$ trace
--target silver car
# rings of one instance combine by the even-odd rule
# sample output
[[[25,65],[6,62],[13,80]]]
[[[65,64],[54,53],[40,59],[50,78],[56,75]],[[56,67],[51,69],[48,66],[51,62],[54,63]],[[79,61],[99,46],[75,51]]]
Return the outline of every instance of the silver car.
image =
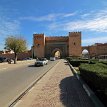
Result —
[[[47,65],[48,61],[46,58],[37,58],[35,64],[35,66],[42,66]]]

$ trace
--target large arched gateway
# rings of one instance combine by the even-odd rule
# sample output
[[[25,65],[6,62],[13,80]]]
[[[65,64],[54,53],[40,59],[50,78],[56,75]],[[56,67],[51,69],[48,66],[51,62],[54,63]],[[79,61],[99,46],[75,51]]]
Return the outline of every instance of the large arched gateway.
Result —
[[[52,51],[51,56],[55,57],[59,57],[59,59],[62,55],[63,57],[63,55],[62,51],[58,48],[56,48]]]
[[[81,49],[82,51],[81,44],[81,32],[69,32],[69,35],[67,36],[46,36],[43,34],[34,34],[33,37],[33,53],[34,57],[49,57],[57,55],[61,57],[72,56],[81,56]]]
[[[51,56],[55,56],[55,54],[58,50],[60,52],[60,56],[63,57],[67,56],[68,54],[68,44],[67,40],[68,42],[68,37],[46,37],[45,51],[45,55],[46,57]]]

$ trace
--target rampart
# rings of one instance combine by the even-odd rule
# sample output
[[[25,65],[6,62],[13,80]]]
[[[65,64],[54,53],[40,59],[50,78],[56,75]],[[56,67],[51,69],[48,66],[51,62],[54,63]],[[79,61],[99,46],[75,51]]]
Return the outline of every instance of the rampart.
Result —
[[[58,41],[58,42],[62,41],[60,42],[64,41],[67,42],[68,40],[68,36],[54,36],[52,37],[45,37],[46,42]]]
[[[86,49],[87,50],[88,50],[90,57],[98,57],[100,55],[107,55],[107,43],[102,44],[104,43],[95,43],[95,44],[90,46],[86,46],[82,47],[82,50]]]

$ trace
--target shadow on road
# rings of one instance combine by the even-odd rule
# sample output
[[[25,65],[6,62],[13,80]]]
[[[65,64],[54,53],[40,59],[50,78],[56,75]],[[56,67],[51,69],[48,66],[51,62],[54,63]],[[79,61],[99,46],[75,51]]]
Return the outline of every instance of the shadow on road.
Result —
[[[35,65],[28,65],[28,67],[35,67]]]
[[[65,107],[94,107],[93,104],[89,98],[80,84],[80,83],[75,76],[69,76],[71,77],[67,77],[62,80],[61,81],[59,86],[60,88],[60,99],[62,103]]]
[[[27,67],[42,67],[44,66],[40,66],[30,65]]]
[[[71,76],[71,77],[64,78],[60,83],[60,99],[65,107],[75,107],[73,105],[75,105],[73,100],[75,99],[73,97],[75,97],[75,92],[74,92],[75,89],[73,89],[74,88],[73,85],[71,85],[72,84],[72,79],[73,77]],[[73,91],[72,91],[73,90]],[[73,93],[72,93],[73,92]],[[72,100],[73,99],[73,100]]]

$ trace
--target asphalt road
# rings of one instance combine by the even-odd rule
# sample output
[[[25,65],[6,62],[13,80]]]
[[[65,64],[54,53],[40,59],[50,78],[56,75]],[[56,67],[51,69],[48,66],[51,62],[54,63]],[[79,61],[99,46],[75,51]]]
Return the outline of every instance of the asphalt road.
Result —
[[[0,64],[0,107],[8,107],[8,106],[13,99],[14,99],[24,90],[34,81],[42,74],[45,72],[46,72],[59,61],[57,60],[55,61],[50,61],[47,63],[49,64],[42,67],[34,67],[33,64],[34,66],[34,61],[28,62],[27,61],[19,64],[14,65],[14,64],[4,64],[1,66]]]

